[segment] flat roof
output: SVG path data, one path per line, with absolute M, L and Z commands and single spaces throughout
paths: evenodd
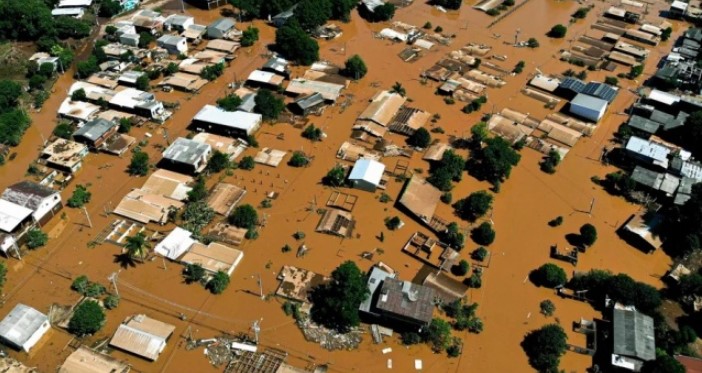
M 207 144 L 205 144 L 186 138 L 177 138 L 163 153 L 163 158 L 186 164 L 195 164 L 206 156 L 211 151 L 211 147 Z
M 262 115 L 255 113 L 250 113 L 242 111 L 236 111 L 232 112 L 226 111 L 216 106 L 210 105 L 205 105 L 195 116 L 193 120 L 202 122 L 215 124 L 227 127 L 240 129 L 245 131 L 250 134 L 252 130 L 259 126 L 262 120 Z
M 376 307 L 384 312 L 389 313 L 427 324 L 432 320 L 434 308 L 434 304 L 435 290 L 425 286 L 412 283 L 408 281 L 403 281 L 392 278 L 386 278 L 383 282 L 381 287 L 380 294 L 376 303 Z
M 164 169 L 158 169 L 153 173 L 151 174 L 141 188 L 141 190 L 147 193 L 156 194 L 179 201 L 183 201 L 187 199 L 187 193 L 193 189 L 187 185 L 194 181 L 193 177 Z
M 179 209 L 183 207 L 184 203 L 160 195 L 148 193 L 139 189 L 135 189 L 124 196 L 120 202 L 112 212 L 115 214 L 146 224 L 150 222 L 165 223 L 168 221 L 168 215 L 171 208 Z
M 425 221 L 430 221 L 433 216 L 439 201 L 442 192 L 424 179 L 415 175 L 408 182 L 399 201 L 404 207 L 421 219 Z
M 349 176 L 349 180 L 362 180 L 374 185 L 378 186 L 382 178 L 385 168 L 384 164 L 375 160 L 369 159 L 359 159 L 355 163 Z
M 79 101 L 72 101 L 68 96 L 60 106 L 58 110 L 58 114 L 67 117 L 84 121 L 88 120 L 100 110 L 100 107 L 91 103 Z
M 650 100 L 662 103 L 666 105 L 671 106 L 676 103 L 680 101 L 680 97 L 666 92 L 655 89 L 652 89 L 649 93 L 647 97 Z
M 19 303 L 10 311 L 0 323 L 0 336 L 11 343 L 18 347 L 23 347 L 23 345 L 32 339 L 36 333 L 42 330 L 44 324 L 49 322 L 48 317 L 32 307 Z
M 259 70 L 254 70 L 248 75 L 247 81 L 251 81 L 253 82 L 266 84 L 277 85 L 275 86 L 283 84 L 284 78 L 277 74 L 270 72 Z
M 368 275 L 367 286 L 369 290 L 369 296 L 359 305 L 359 310 L 365 312 L 370 312 L 372 306 L 373 300 L 373 296 L 382 283 L 386 278 L 396 278 L 396 273 L 391 273 L 386 271 L 379 267 L 373 266 L 370 271 Z
M 552 92 L 556 90 L 560 84 L 560 80 L 556 78 L 547 76 L 545 75 L 539 74 L 530 80 L 529 84 L 533 86 L 544 90 L 548 92 Z
M 56 195 L 60 198 L 59 192 L 48 187 L 32 181 L 26 180 L 11 185 L 7 187 L 0 197 L 3 200 L 9 201 L 18 205 L 34 210 L 38 209 L 44 199 Z

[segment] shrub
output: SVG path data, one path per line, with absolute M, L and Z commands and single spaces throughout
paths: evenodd
M 70 139 L 73 133 L 73 126 L 68 122 L 61 121 L 54 129 L 53 134 L 58 137 L 65 139 Z
M 207 283 L 206 287 L 211 293 L 216 294 L 220 294 L 228 287 L 230 280 L 229 276 L 224 271 L 218 271 Z
M 241 169 L 246 170 L 250 170 L 254 169 L 255 165 L 255 162 L 253 157 L 249 156 L 244 156 L 239 162 L 238 167 Z
M 120 118 L 119 123 L 118 132 L 127 134 L 131 130 L 132 124 L 129 118 Z
M 75 90 L 71 95 L 71 101 L 87 101 L 87 95 L 84 89 L 82 88 Z
M 258 216 L 257 212 L 253 206 L 249 204 L 245 204 L 236 207 L 232 213 L 228 218 L 230 224 L 240 228 L 250 229 L 254 229 L 258 223 Z
M 142 151 L 135 151 L 132 155 L 131 161 L 128 167 L 128 171 L 130 175 L 144 176 L 148 174 L 149 166 L 149 158 L 148 154 Z
M 206 273 L 204 268 L 199 264 L 194 264 L 190 263 L 185 266 L 182 271 L 185 282 L 189 284 L 202 281 L 204 278 Z
M 535 49 L 533 48 L 538 48 L 540 45 L 537 39 L 532 37 L 527 40 L 527 46 L 530 48 Z
M 345 67 L 342 72 L 346 76 L 355 80 L 361 79 L 366 75 L 368 70 L 366 64 L 360 56 L 356 54 L 348 59 L 345 63 Z
M 86 288 L 85 291 L 84 295 L 88 297 L 95 298 L 96 298 L 102 295 L 106 292 L 106 290 L 104 286 L 98 283 L 92 282 L 90 282 Z
M 79 336 L 91 335 L 100 330 L 105 321 L 105 315 L 99 304 L 94 301 L 88 300 L 81 303 L 76 309 L 68 324 L 68 330 L 73 334 Z
M 464 246 L 464 235 L 460 232 L 458 224 L 452 221 L 447 227 L 445 231 L 438 234 L 439 239 L 446 244 L 453 248 L 457 250 L 461 250 Z
M 35 228 L 31 228 L 27 233 L 27 246 L 31 249 L 39 248 L 45 245 L 48 241 L 48 235 L 39 229 Z
M 596 228 L 592 225 L 588 223 L 581 226 L 580 231 L 580 239 L 583 245 L 588 246 L 592 246 L 597 239 L 597 232 Z
M 221 98 L 216 101 L 217 105 L 223 110 L 232 112 L 237 110 L 242 103 L 242 99 L 238 95 L 234 94 L 229 94 L 226 96 Z
M 336 187 L 342 186 L 346 177 L 346 172 L 342 166 L 337 165 L 328 172 L 326 176 L 322 180 L 325 185 Z
M 468 272 L 470 268 L 470 267 L 469 263 L 465 260 L 461 260 L 458 264 L 452 266 L 451 270 L 454 275 L 459 276 L 465 276 Z
M 250 25 L 242 33 L 241 43 L 242 47 L 246 47 L 254 45 L 257 40 L 258 42 L 259 36 L 259 29 Z
M 484 247 L 480 246 L 471 253 L 471 258 L 480 262 L 484 261 L 487 257 L 488 253 L 488 250 Z
M 413 134 L 408 137 L 406 141 L 408 145 L 419 148 L 426 148 L 431 142 L 431 136 L 428 130 L 422 127 L 418 128 Z
M 478 227 L 474 228 L 471 232 L 471 236 L 473 240 L 479 245 L 488 246 L 493 243 L 496 235 L 495 231 L 493 229 L 491 224 L 487 222 L 482 222 Z
M 547 35 L 552 38 L 564 38 L 567 32 L 567 27 L 561 24 L 557 24 L 551 28 Z
M 556 308 L 553 302 L 549 300 L 545 300 L 539 303 L 540 311 L 543 315 L 548 316 L 552 316 L 555 312 Z
M 547 155 L 543 158 L 540 164 L 540 169 L 545 172 L 549 174 L 555 173 L 556 167 L 561 161 L 561 157 L 559 152 L 552 148 Z
M 231 162 L 228 154 L 223 153 L 218 150 L 214 150 L 210 159 L 207 164 L 208 171 L 215 173 L 219 172 L 231 166 Z
M 604 81 L 606 84 L 617 87 L 619 82 L 618 78 L 617 78 L 613 76 L 607 76 Z
M 399 228 L 402 222 L 398 216 L 394 216 L 394 217 L 386 219 L 385 224 L 387 228 L 391 230 L 395 230 Z
M 309 163 L 309 159 L 303 152 L 299 151 L 295 151 L 288 162 L 288 165 L 292 167 L 303 167 L 308 165 Z
M 548 224 L 549 226 L 554 227 L 560 226 L 563 222 L 563 217 L 561 216 L 559 216 L 549 221 Z
M 319 128 L 314 125 L 315 124 L 309 124 L 303 131 L 301 135 L 303 137 L 313 141 L 319 141 L 322 139 L 323 135 L 323 131 Z
M 85 294 L 85 292 L 90 282 L 87 276 L 83 275 L 82 275 L 78 277 L 72 282 L 71 289 L 81 294 Z
M 110 310 L 114 309 L 118 307 L 120 301 L 120 297 L 117 295 L 110 294 L 104 299 L 103 303 L 106 309 Z
M 89 192 L 85 186 L 79 184 L 76 187 L 71 197 L 68 199 L 67 204 L 69 207 L 76 208 L 81 208 L 90 201 L 91 197 L 91 192 Z

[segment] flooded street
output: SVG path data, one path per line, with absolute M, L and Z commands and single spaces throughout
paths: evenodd
M 121 158 L 102 153 L 90 153 L 73 183 L 61 194 L 65 202 L 77 184 L 88 184 L 93 198 L 87 206 L 93 228 L 82 211 L 65 207 L 63 218 L 54 218 L 45 229 L 51 238 L 47 246 L 24 256 L 22 261 L 9 259 L 3 314 L 20 302 L 46 312 L 50 303 L 71 304 L 80 297 L 69 289 L 73 278 L 83 274 L 107 286 L 109 274 L 117 272 L 121 305 L 108 313 L 106 326 L 86 343 L 108 339 L 124 318 L 141 312 L 177 327 L 159 361 L 149 362 L 116 350 L 111 354 L 142 372 L 221 372 L 224 367 L 211 367 L 201 348 L 186 352 L 183 336 L 191 332 L 194 338 L 211 338 L 223 333 L 248 332 L 253 320 L 261 320 L 261 344 L 288 351 L 290 364 L 301 367 L 327 363 L 334 372 L 387 372 L 387 358 L 392 358 L 394 372 L 414 372 L 414 359 L 422 359 L 425 372 L 531 372 L 520 344 L 525 333 L 547 323 L 559 321 L 574 345 L 585 345 L 584 335 L 571 332 L 571 322 L 601 316 L 588 304 L 559 298 L 549 289 L 537 288 L 526 279 L 528 272 L 549 261 L 550 245 L 568 246 L 564 235 L 577 232 L 584 222 L 597 226 L 598 242 L 581 257 L 577 267 L 557 261 L 568 273 L 596 268 L 626 273 L 635 279 L 659 287 L 671 260 L 660 251 L 647 255 L 626 244 L 614 231 L 640 207 L 609 195 L 589 179 L 616 170 L 602 165 L 597 158 L 625 117 L 620 115 L 636 98 L 628 89 L 636 83 L 622 80 L 623 87 L 593 136 L 581 139 L 551 176 L 539 170 L 540 154 L 528 148 L 521 151 L 522 159 L 496 196 L 492 218 L 497 232 L 481 288 L 469 291 L 469 299 L 480 304 L 476 314 L 485 321 L 483 334 L 458 333 L 465 341 L 462 357 L 454 359 L 432 353 L 426 345 L 403 347 L 395 336 L 386 344 L 375 345 L 367 333 L 359 351 L 327 351 L 305 340 L 292 318 L 284 315 L 280 298 L 259 299 L 257 280 L 259 274 L 265 294 L 275 293 L 279 269 L 288 264 L 327 275 L 344 260 L 353 260 L 365 271 L 375 262 L 361 259 L 361 252 L 383 249 L 375 258 L 398 270 L 400 279 L 411 280 L 422 264 L 400 250 L 416 230 L 432 236 L 428 229 L 396 209 L 393 202 L 379 203 L 379 192 L 344 189 L 359 198 L 352 213 L 356 222 L 353 238 L 345 239 L 313 232 L 320 217 L 314 210 L 323 208 L 333 189 L 321 186 L 321 178 L 339 161 L 334 155 L 341 144 L 348 140 L 354 120 L 366 107 L 370 96 L 401 81 L 413 106 L 442 116 L 436 124 L 446 131 L 431 136 L 447 143 L 449 136 L 464 136 L 485 112 L 511 108 L 542 118 L 552 111 L 520 92 L 537 68 L 546 74 L 559 74 L 569 68 L 580 70 L 557 59 L 558 50 L 567 48 L 570 39 L 591 31 L 589 26 L 611 2 L 596 2 L 587 19 L 572 24 L 565 39 L 548 39 L 544 34 L 556 23 L 567 24 L 569 17 L 580 5 L 570 1 L 532 0 L 488 29 L 494 19 L 464 3 L 462 11 L 445 14 L 420 1 L 397 11 L 394 20 L 419 26 L 428 21 L 457 36 L 450 46 L 437 45 L 414 63 L 404 63 L 397 55 L 405 46 L 372 36 L 388 24 L 369 24 L 354 13 L 350 24 L 342 24 L 343 37 L 320 43 L 320 57 L 340 65 L 353 54 L 362 55 L 370 72 L 344 92 L 353 102 L 342 113 L 339 106 L 328 107 L 321 116 L 308 118 L 328 135 L 317 144 L 300 137 L 300 131 L 288 124 L 264 124 L 257 136 L 260 146 L 289 151 L 302 150 L 314 158 L 311 167 L 299 169 L 282 164 L 276 169 L 258 164 L 252 171 L 234 170 L 232 177 L 221 174 L 209 178 L 208 187 L 221 180 L 248 188 L 243 202 L 258 206 L 270 190 L 279 193 L 271 208 L 258 210 L 268 221 L 256 240 L 243 243 L 244 259 L 232 275 L 230 287 L 221 295 L 214 296 L 198 285 L 185 285 L 181 275 L 182 266 L 159 259 L 123 269 L 115 260 L 121 249 L 109 243 L 93 246 L 88 244 L 116 218 L 105 215 L 125 194 L 146 180 L 126 175 L 130 152 Z M 506 77 L 507 86 L 488 89 L 488 101 L 482 111 L 467 115 L 460 111 L 463 104 L 447 105 L 435 91 L 439 83 L 422 84 L 418 75 L 444 56 L 470 42 L 492 45 L 491 54 L 508 55 L 507 61 L 490 61 L 510 71 L 519 60 L 527 62 L 523 74 Z M 222 77 L 208 84 L 198 95 L 156 92 L 158 99 L 181 104 L 165 125 L 170 140 L 188 133 L 186 128 L 199 109 L 225 95 L 231 82 L 241 81 L 266 60 L 266 45 L 273 42 L 275 29 L 258 21 L 262 39 L 252 48 L 243 48 Z M 32 113 L 33 124 L 28 130 L 14 160 L 0 168 L 0 188 L 20 180 L 56 123 L 56 112 L 73 80 L 67 73 L 56 82 L 54 92 L 40 113 Z M 53 372 L 73 350 L 66 346 L 72 337 L 56 328 L 31 355 L 10 353 L 43 372 Z M 140 140 L 152 135 L 145 149 L 156 164 L 166 141 L 158 125 L 133 128 L 130 134 Z M 490 186 L 465 174 L 452 192 L 454 201 Z M 567 352 L 559 368 L 582 373 L 592 363 L 588 356 Z M 408 170 L 428 174 L 428 165 L 417 152 L 412 158 L 383 158 L 387 170 L 393 170 L 399 160 L 409 161 Z M 542 45 L 539 49 L 515 48 L 502 42 L 511 42 L 518 27 L 521 39 L 536 37 Z M 204 11 L 186 5 L 186 13 L 195 17 L 196 23 L 207 24 L 219 17 L 218 10 Z M 556 305 L 555 317 L 547 318 L 539 314 L 539 301 L 550 298 Z M 669 41 L 651 53 L 644 76 L 655 70 L 655 61 L 671 46 Z M 441 203 L 436 215 L 454 219 L 466 230 L 469 224 L 456 218 L 450 205 Z M 311 249 L 303 259 L 280 250 L 286 243 L 295 249 L 303 243 Z M 387 231 L 383 219 L 398 215 L 406 225 L 396 231 Z M 403 185 L 391 178 L 385 192 L 396 201 Z M 602 81 L 606 76 L 628 71 L 621 66 L 614 72 L 588 72 L 588 80 Z M 547 221 L 562 215 L 565 223 L 555 229 L 548 226 Z M 464 259 L 478 246 L 468 240 L 461 254 Z M 405 137 L 390 133 L 387 138 L 402 146 Z M 305 240 L 297 241 L 291 236 L 298 231 L 306 232 Z M 174 229 L 174 225 L 151 227 L 163 233 Z M 387 346 L 394 350 L 386 356 L 380 351 Z M 248 149 L 244 155 L 254 155 L 261 149 Z M 682 31 L 678 25 L 671 40 Z M 594 198 L 592 216 L 587 213 Z M 383 243 L 375 237 L 384 232 Z M 179 9 L 172 3 L 164 9 Z

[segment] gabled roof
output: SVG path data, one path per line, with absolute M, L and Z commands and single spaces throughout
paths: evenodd
M 571 105 L 574 105 L 582 107 L 587 107 L 588 109 L 595 110 L 599 112 L 604 110 L 608 104 L 605 100 L 595 97 L 587 95 L 582 93 L 578 93 L 571 102 Z
M 58 193 L 56 190 L 50 188 L 32 181 L 25 180 L 8 186 L 0 198 L 2 199 L 32 210 L 36 210 L 40 205 L 43 199 Z
M 37 331 L 39 331 L 44 323 L 48 322 L 48 317 L 42 313 L 33 308 L 23 304 L 17 304 L 0 323 L 0 336 L 16 346 L 21 347 L 31 339 Z
M 295 100 L 293 103 L 303 110 L 314 107 L 318 105 L 324 104 L 325 101 L 323 96 L 319 93 L 313 93 L 313 94 L 301 97 Z
M 158 38 L 157 41 L 159 44 L 168 45 L 176 45 L 181 42 L 186 40 L 186 38 L 181 36 L 171 35 L 166 34 Z
M 371 159 L 359 159 L 355 164 L 349 176 L 349 180 L 362 180 L 374 185 L 379 185 L 385 168 L 384 164 Z
M 90 121 L 84 124 L 83 126 L 73 133 L 73 137 L 83 137 L 91 141 L 95 141 L 99 139 L 103 136 L 108 132 L 118 125 L 116 122 L 106 120 L 101 118 L 97 118 Z
M 637 358 L 646 361 L 654 360 L 656 358 L 655 349 L 655 336 L 653 320 L 652 318 L 639 312 L 634 309 L 624 309 L 615 307 L 613 311 L 613 353 L 619 355 Z
M 166 346 L 166 341 L 175 330 L 175 326 L 148 317 L 145 315 L 136 315 L 126 323 L 120 325 L 110 341 L 110 345 L 150 360 L 155 361 Z
M 232 19 L 228 18 L 220 18 L 215 21 L 211 23 L 208 27 L 209 28 L 217 29 L 221 31 L 227 31 L 234 27 L 235 23 Z
M 32 210 L 3 199 L 0 199 L 0 230 L 9 233 L 16 229 L 18 225 L 30 216 L 33 212 Z
M 176 226 L 176 228 L 172 231 L 160 242 L 155 246 L 154 251 L 158 254 L 172 260 L 175 260 L 184 254 L 196 241 L 191 238 L 192 234 L 191 232 Z

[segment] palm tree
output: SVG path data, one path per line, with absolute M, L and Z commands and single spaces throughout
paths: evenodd
M 134 236 L 127 238 L 127 242 L 125 246 L 128 255 L 133 258 L 138 258 L 143 260 L 150 247 L 149 243 L 146 239 L 146 237 L 143 232 L 139 232 Z
M 394 82 L 396 83 L 392 86 L 391 93 L 395 93 L 399 94 L 404 97 L 406 95 L 406 91 L 405 89 L 400 82 Z

